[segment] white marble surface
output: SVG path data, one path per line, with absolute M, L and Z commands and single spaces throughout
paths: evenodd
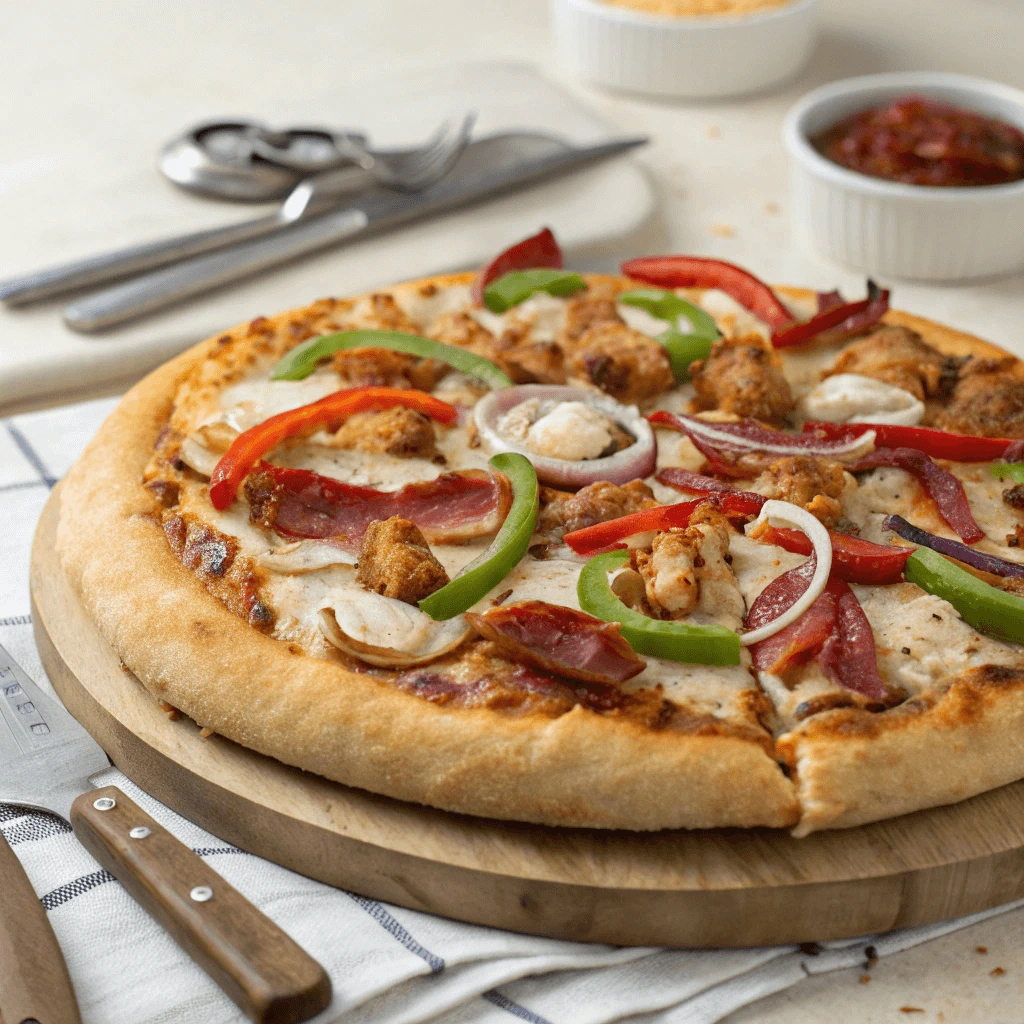
M 48 4 L 8 4 L 4 11 L 4 141 L 0 167 L 0 204 L 22 204 L 19 188 L 42 172 L 51 175 L 54 189 L 75 191 L 74 163 L 110 145 L 150 155 L 170 131 L 211 114 L 258 112 L 268 118 L 345 116 L 346 102 L 362 79 L 390 68 L 408 70 L 475 58 L 533 60 L 558 75 L 549 46 L 545 0 L 376 0 L 303 0 L 289 5 L 271 0 L 222 0 L 217 4 L 56 0 Z M 786 164 L 778 139 L 781 117 L 796 96 L 830 79 L 877 71 L 927 68 L 981 74 L 1024 88 L 1024 3 L 1009 0 L 824 0 L 821 45 L 799 79 L 769 95 L 738 102 L 680 104 L 606 95 L 572 87 L 594 110 L 624 130 L 649 132 L 657 141 L 639 160 L 660 198 L 659 213 L 627 243 L 591 247 L 578 258 L 592 268 L 613 266 L 617 256 L 659 251 L 703 252 L 742 262 L 769 279 L 857 293 L 863 281 L 805 251 L 791 236 L 786 215 Z M 809 1024 L 905 1021 L 1016 1024 L 1024 1017 L 1024 911 L 1017 911 L 886 960 L 875 967 L 866 985 L 857 970 L 817 977 L 730 1017 L 731 1024 Z M 1024 277 L 963 287 L 931 287 L 897 283 L 894 299 L 899 306 L 974 331 L 1024 355 Z M 168 191 L 147 159 L 121 170 L 125 203 L 111 221 L 111 242 L 126 241 L 168 227 Z M 53 220 L 41 209 L 33 211 L 34 230 L 20 241 L 25 267 L 11 263 L 20 240 L 6 237 L 3 272 L 25 269 L 40 255 L 70 255 L 76 225 Z M 239 310 L 259 311 L 280 293 L 281 279 L 264 278 L 238 292 Z M 88 123 L 90 146 L 69 150 L 60 128 L 68 115 Z M 219 220 L 222 211 L 191 199 L 183 227 Z M 294 272 L 294 298 L 268 308 L 312 298 L 304 272 Z M 7 328 L 0 345 L 32 346 L 32 332 Z M 325 96 L 337 100 L 330 113 L 323 106 Z

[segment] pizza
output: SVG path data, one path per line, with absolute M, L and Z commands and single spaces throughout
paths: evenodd
M 123 398 L 62 484 L 57 548 L 62 567 L 106 641 L 164 709 L 258 752 L 340 783 L 453 812 L 558 826 L 643 830 L 765 826 L 807 835 L 951 803 L 1024 777 L 1024 391 L 1024 364 L 985 341 L 889 307 L 889 293 L 869 282 L 865 299 L 771 286 L 725 262 L 680 255 L 629 260 L 618 277 L 572 273 L 547 229 L 504 252 L 480 273 L 438 276 L 253 320 L 194 347 L 148 376 Z

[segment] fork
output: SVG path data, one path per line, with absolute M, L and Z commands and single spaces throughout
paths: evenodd
M 185 259 L 273 233 L 304 218 L 326 211 L 347 195 L 373 181 L 392 191 L 412 193 L 424 190 L 441 179 L 451 168 L 468 145 L 476 115 L 470 112 L 457 121 L 445 121 L 422 146 L 410 150 L 366 151 L 360 165 L 329 169 L 300 181 L 273 214 L 228 225 L 132 246 L 0 281 L 0 299 L 11 305 L 23 305 L 127 277 Z

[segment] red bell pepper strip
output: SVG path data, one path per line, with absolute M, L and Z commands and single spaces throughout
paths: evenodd
M 1012 444 L 1020 443 L 1009 440 L 960 434 L 924 427 L 867 423 L 834 423 L 819 421 L 807 421 L 803 427 L 804 433 L 813 433 L 825 439 L 837 440 L 857 437 L 870 430 L 876 431 L 876 447 L 899 448 L 914 448 L 932 457 L 962 462 L 982 462 L 1004 457 Z
M 833 575 L 846 582 L 869 585 L 887 585 L 901 582 L 903 578 L 903 568 L 913 549 L 877 544 L 836 531 L 829 530 L 833 553 Z M 810 539 L 801 531 L 767 524 L 757 529 L 756 538 L 783 548 L 790 552 L 809 555 L 813 549 Z
M 512 271 L 543 268 L 560 269 L 564 266 L 563 255 L 552 231 L 545 227 L 540 232 L 513 245 L 497 256 L 479 272 L 472 286 L 472 300 L 478 305 L 482 305 L 484 290 L 489 283 Z
M 694 510 L 705 501 L 711 500 L 727 516 L 741 516 L 756 515 L 765 500 L 762 496 L 740 491 L 728 494 L 720 495 L 646 509 L 602 523 L 567 533 L 563 539 L 577 554 L 590 555 L 605 552 L 624 545 L 626 538 L 639 534 L 654 531 L 665 531 L 675 527 L 686 527 Z
M 242 481 L 267 453 L 288 438 L 312 433 L 319 429 L 338 424 L 357 412 L 386 410 L 400 405 L 419 411 L 444 424 L 455 423 L 459 411 L 453 406 L 418 390 L 381 387 L 364 387 L 341 390 L 315 402 L 275 415 L 240 434 L 218 462 L 211 477 L 209 495 L 214 507 L 222 511 L 230 506 Z
M 914 448 L 879 448 L 865 456 L 851 467 L 852 471 L 857 472 L 881 466 L 888 466 L 901 469 L 915 476 L 935 503 L 942 518 L 965 542 L 974 543 L 986 536 L 973 517 L 963 484 L 953 474 L 937 465 L 929 456 Z
M 694 288 L 717 289 L 725 292 L 776 332 L 793 323 L 794 318 L 768 285 L 744 269 L 724 261 L 701 257 L 667 256 L 638 258 L 624 262 L 621 266 L 622 273 L 633 279 L 664 288 Z
M 880 289 L 873 281 L 868 280 L 868 298 L 856 302 L 844 303 L 821 311 L 809 321 L 797 323 L 774 332 L 772 336 L 772 346 L 777 349 L 790 347 L 807 342 L 826 332 L 837 340 L 863 330 L 878 322 L 889 307 L 889 290 Z

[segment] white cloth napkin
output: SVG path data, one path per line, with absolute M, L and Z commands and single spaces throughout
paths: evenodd
M 274 920 L 325 966 L 334 985 L 334 999 L 317 1024 L 408 1024 L 435 1019 L 448 1024 L 594 1024 L 622 1020 L 652 1024 L 712 1024 L 734 1010 L 807 977 L 887 955 L 1024 904 L 1024 900 L 963 919 L 802 950 L 792 946 L 733 950 L 625 949 L 523 936 L 446 920 L 386 904 L 312 881 L 222 842 L 142 793 L 114 768 L 99 781 L 120 786 Z M 26 868 L 62 946 L 86 1024 L 235 1024 L 245 1020 L 233 1004 L 87 853 L 62 820 L 0 804 L 0 827 Z M 0 637 L 0 642 L 33 678 L 49 690 L 32 638 L 28 586 L 29 550 L 34 527 L 51 486 L 70 466 L 115 400 L 102 400 L 0 421 Z

